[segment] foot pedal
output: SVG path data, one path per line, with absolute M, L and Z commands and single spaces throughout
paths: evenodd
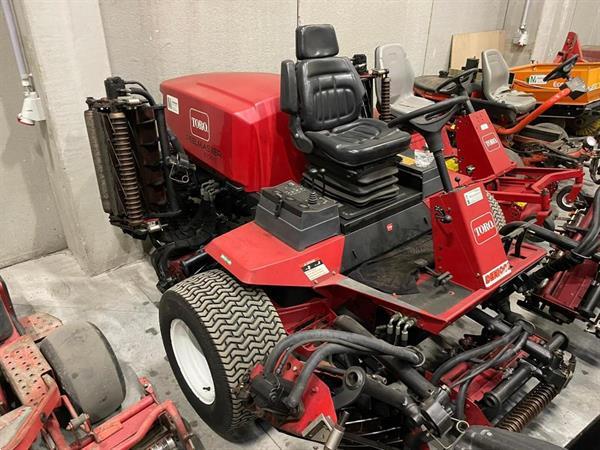
M 445 285 L 452 280 L 452 274 L 449 272 L 439 273 L 431 269 L 428 265 L 428 261 L 424 259 L 416 259 L 415 264 L 419 269 L 423 270 L 434 277 L 434 285 L 436 287 Z

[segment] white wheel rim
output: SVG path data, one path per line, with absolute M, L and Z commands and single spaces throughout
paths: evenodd
M 215 389 L 212 374 L 207 360 L 199 343 L 185 322 L 180 319 L 175 319 L 171 322 L 170 329 L 170 335 L 172 348 L 179 368 L 187 384 L 199 400 L 206 405 L 211 405 L 215 400 Z

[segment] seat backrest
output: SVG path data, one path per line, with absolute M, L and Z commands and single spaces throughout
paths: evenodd
M 359 115 L 365 91 L 359 75 L 349 59 L 344 57 L 336 57 L 339 50 L 335 31 L 331 25 L 307 25 L 296 28 L 296 53 L 298 60 L 296 64 L 296 80 L 298 96 L 298 106 L 297 113 L 300 118 L 302 129 L 306 131 L 319 131 L 333 128 L 356 120 Z
M 496 100 L 495 95 L 499 90 L 501 88 L 506 89 L 510 89 L 509 82 L 509 69 L 507 64 L 500 51 L 493 49 L 489 49 L 482 52 L 482 66 L 483 88 L 483 92 L 486 98 L 490 100 Z
M 388 69 L 390 80 L 390 97 L 392 102 L 397 98 L 402 98 L 413 95 L 413 88 L 415 75 L 406 53 L 400 44 L 393 43 L 380 46 L 375 49 L 375 67 L 379 69 Z M 380 80 L 377 81 L 376 88 L 378 99 L 380 96 Z

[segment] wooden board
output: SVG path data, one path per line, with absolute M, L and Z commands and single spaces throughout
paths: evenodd
M 475 57 L 480 59 L 482 51 L 487 49 L 494 48 L 504 52 L 505 38 L 505 34 L 503 30 L 496 30 L 494 31 L 458 34 L 453 35 L 452 40 L 450 69 L 460 69 L 465 63 L 467 58 Z

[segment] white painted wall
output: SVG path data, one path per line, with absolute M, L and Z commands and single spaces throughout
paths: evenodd
M 0 268 L 8 265 L 63 249 L 66 245 L 54 197 L 50 188 L 37 129 L 18 124 L 15 117 L 22 107 L 22 95 L 19 78 L 8 38 L 8 31 L 0 9 L 0 196 Z

